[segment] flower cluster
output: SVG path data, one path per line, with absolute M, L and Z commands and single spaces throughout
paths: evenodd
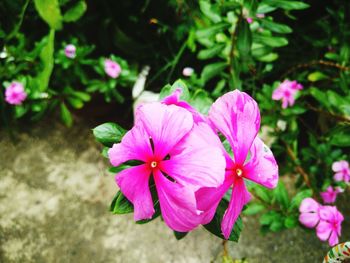
M 19 82 L 15 81 L 14 81 L 6 88 L 5 93 L 5 99 L 9 104 L 16 105 L 20 105 L 27 97 L 27 93 L 25 92 L 23 84 Z
M 191 105 L 180 99 L 182 89 L 177 89 L 162 101 L 142 105 L 136 110 L 135 123 L 132 129 L 125 134 L 120 143 L 115 143 L 108 153 L 109 159 L 113 166 L 127 165 L 116 176 L 116 181 L 122 193 L 134 205 L 134 217 L 135 221 L 153 218 L 155 211 L 155 203 L 159 202 L 161 214 L 166 224 L 172 229 L 179 232 L 189 232 L 201 224 L 208 224 L 213 218 L 220 201 L 228 191 L 232 197 L 221 223 L 221 230 L 224 237 L 228 239 L 237 219 L 243 208 L 250 200 L 250 195 L 246 188 L 244 178 L 273 189 L 278 183 L 278 167 L 272 152 L 257 135 L 260 128 L 260 112 L 257 104 L 248 94 L 236 90 L 223 95 L 212 105 L 208 116 L 203 115 L 195 110 Z M 231 147 L 231 151 L 226 151 L 220 139 L 219 135 L 226 138 Z M 155 189 L 156 197 L 152 196 L 152 189 Z M 137 166 L 129 166 L 136 161 Z
M 317 236 L 320 240 L 324 241 L 328 240 L 330 246 L 336 245 L 339 241 L 339 237 L 341 234 L 341 224 L 344 219 L 343 215 L 339 212 L 335 206 L 323 206 L 311 198 L 307 198 L 302 201 L 299 209 L 300 213 L 299 220 L 303 225 L 309 228 L 316 228 L 316 232 Z
M 275 100 L 282 100 L 282 108 L 287 108 L 289 104 L 289 106 L 293 106 L 295 101 L 295 96 L 298 91 L 303 89 L 303 86 L 296 81 L 291 81 L 287 79 L 282 82 L 274 91 L 272 95 L 272 99 Z

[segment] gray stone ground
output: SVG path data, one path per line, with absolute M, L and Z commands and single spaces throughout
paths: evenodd
M 77 124 L 73 129 L 68 129 L 58 124 L 40 124 L 19 133 L 17 144 L 12 144 L 4 132 L 0 132 L 0 262 L 62 262 L 66 263 L 93 262 L 147 262 L 182 262 L 186 263 L 205 262 L 221 262 L 222 248 L 221 241 L 212 236 L 203 229 L 196 230 L 180 241 L 176 241 L 171 232 L 160 220 L 141 226 L 133 223 L 131 215 L 117 216 L 108 213 L 108 205 L 117 189 L 112 175 L 105 171 L 108 162 L 99 155 L 99 145 L 95 143 L 88 126 L 83 124 Z M 229 244 L 229 252 L 235 259 L 247 258 L 249 263 L 266 262 L 320 262 L 328 248 L 326 244 L 319 242 L 313 232 L 307 233 L 303 230 L 299 229 L 261 236 L 256 218 L 244 218 L 245 227 L 239 244 Z M 344 225 L 342 241 L 350 240 L 349 207 L 345 205 L 349 194 L 341 196 L 342 210 L 347 220 Z

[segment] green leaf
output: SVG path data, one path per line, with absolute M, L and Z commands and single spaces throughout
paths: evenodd
M 87 102 L 91 100 L 91 97 L 88 93 L 79 91 L 74 91 L 72 94 L 81 100 L 85 102 Z
M 221 222 L 225 212 L 228 206 L 228 202 L 222 199 L 211 222 L 205 225 L 203 225 L 206 230 L 207 230 L 216 236 L 222 239 L 225 239 L 221 231 Z M 228 239 L 230 241 L 238 242 L 240 234 L 243 228 L 243 224 L 240 216 L 239 216 L 236 221 L 232 231 Z
M 253 190 L 258 197 L 262 200 L 267 203 L 271 203 L 272 199 L 272 196 L 271 191 L 270 191 L 264 187 L 263 187 L 259 185 L 254 185 L 253 188 Z
M 195 108 L 201 113 L 203 114 L 207 114 L 213 102 L 209 95 L 206 91 L 201 89 L 197 89 L 194 94 L 192 98 L 190 100 L 190 104 Z
M 339 126 L 332 130 L 332 131 L 329 137 L 330 137 L 330 144 L 341 147 L 349 147 L 350 145 L 350 126 L 345 126 Z
M 212 22 L 217 23 L 222 21 L 221 17 L 218 12 L 215 12 L 212 7 L 210 3 L 207 1 L 199 1 L 199 3 L 200 9 L 205 16 L 209 18 Z
M 224 62 L 216 62 L 218 63 L 209 64 L 204 67 L 201 74 L 201 78 L 204 83 L 205 83 L 222 72 L 226 67 L 227 69 L 227 64 Z
M 173 231 L 174 234 L 177 240 L 180 240 L 184 238 L 188 233 L 189 232 L 181 232 Z
M 34 0 L 35 6 L 40 16 L 50 27 L 51 28 L 55 30 L 58 30 L 62 28 L 62 18 L 59 6 L 59 4 L 58 0 Z
M 248 56 L 249 56 L 251 50 L 252 40 L 252 34 L 248 23 L 245 19 L 241 19 L 237 26 L 237 48 L 239 52 L 240 56 L 242 56 L 244 58 Z
M 55 32 L 52 28 L 47 38 L 45 39 L 46 43 L 45 45 L 42 49 L 39 56 L 43 65 L 43 68 L 39 73 L 35 79 L 38 85 L 39 89 L 39 91 L 43 92 L 43 91 L 47 90 L 50 79 L 54 66 L 54 46 Z
M 256 34 L 253 36 L 253 40 L 256 42 L 264 44 L 271 47 L 280 47 L 288 45 L 288 41 L 287 39 L 283 37 L 269 36 L 264 36 Z
M 63 19 L 66 22 L 74 22 L 80 19 L 86 11 L 87 10 L 87 6 L 85 2 L 86 1 L 80 1 L 77 3 L 70 9 L 64 14 Z
M 315 72 L 313 72 L 308 75 L 308 77 L 307 77 L 310 82 L 314 82 L 326 79 L 328 78 L 324 73 L 317 71 Z
M 71 127 L 73 123 L 73 120 L 70 112 L 64 103 L 61 103 L 60 106 L 61 119 L 63 122 L 67 127 Z
M 329 109 L 330 105 L 330 104 L 326 93 L 319 90 L 318 88 L 314 87 L 310 87 L 309 90 L 310 94 L 322 105 Z
M 219 54 L 225 47 L 225 44 L 217 44 L 212 47 L 211 48 L 202 50 L 198 53 L 197 58 L 203 60 L 212 58 Z
M 253 215 L 257 214 L 262 211 L 266 208 L 263 204 L 257 203 L 249 203 L 246 208 L 243 212 L 244 215 Z
M 80 99 L 72 97 L 68 97 L 67 100 L 71 106 L 77 109 L 81 109 L 84 105 L 83 101 L 80 100 Z
M 309 4 L 307 4 L 303 2 L 298 1 L 282 0 L 262 0 L 263 3 L 273 7 L 281 8 L 285 10 L 298 10 L 305 9 L 309 7 Z
M 112 202 L 110 206 L 110 211 L 114 214 L 123 214 L 132 213 L 134 210 L 132 203 L 123 195 L 121 191 L 118 191 L 114 198 L 113 198 Z
M 269 53 L 269 54 L 256 58 L 260 61 L 265 62 L 269 63 L 267 62 L 272 62 L 278 59 L 279 55 L 276 53 Z
M 284 226 L 287 228 L 293 228 L 297 226 L 298 226 L 298 221 L 297 217 L 293 216 L 289 216 L 285 218 L 284 222 Z
M 272 21 L 267 19 L 263 19 L 261 22 L 263 27 L 264 28 L 268 29 L 273 32 L 284 34 L 291 33 L 292 31 L 292 29 L 287 25 L 286 25 Z
M 199 38 L 207 38 L 217 33 L 221 32 L 230 27 L 230 24 L 225 22 L 221 22 L 209 27 L 204 28 L 196 31 L 196 37 Z
M 115 143 L 119 143 L 126 132 L 124 129 L 115 123 L 107 122 L 109 123 L 105 123 L 98 126 L 93 129 L 93 133 L 97 141 L 108 147 L 110 147 Z
M 278 185 L 277 186 L 274 190 L 273 192 L 277 202 L 285 209 L 287 209 L 289 205 L 290 201 L 289 198 L 288 193 L 285 186 L 282 181 L 279 181 Z
M 162 99 L 172 94 L 176 89 L 180 88 L 182 91 L 180 98 L 182 100 L 188 101 L 190 98 L 190 94 L 188 88 L 186 84 L 183 80 L 179 79 L 173 83 L 173 85 L 168 84 L 162 88 L 162 89 L 160 92 L 159 98 Z

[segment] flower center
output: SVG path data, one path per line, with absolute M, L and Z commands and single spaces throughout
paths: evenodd
M 156 161 L 152 161 L 150 164 L 151 168 L 156 168 L 158 164 Z
M 241 177 L 243 175 L 243 171 L 239 168 L 237 168 L 236 171 L 237 176 Z

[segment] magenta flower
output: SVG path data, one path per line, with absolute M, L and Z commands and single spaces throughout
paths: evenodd
M 326 204 L 330 204 L 335 202 L 338 194 L 344 191 L 339 187 L 334 188 L 331 186 L 329 186 L 326 190 L 325 192 L 321 192 L 320 194 L 322 198 L 324 203 Z
M 340 181 L 349 182 L 350 180 L 350 173 L 349 164 L 347 161 L 343 160 L 336 162 L 334 162 L 332 166 L 332 170 L 335 172 L 334 179 L 336 181 Z
M 26 99 L 27 95 L 24 89 L 24 87 L 22 83 L 15 81 L 14 81 L 6 88 L 5 93 L 5 99 L 9 104 L 16 105 L 20 105 Z
M 235 90 L 224 95 L 218 99 L 212 106 L 209 112 L 209 119 L 214 127 L 223 135 L 224 135 L 230 144 L 233 151 L 234 158 L 231 158 L 228 153 L 224 152 L 226 159 L 226 171 L 224 183 L 218 188 L 202 188 L 196 192 L 196 196 L 199 209 L 205 211 L 203 214 L 203 222 L 209 223 L 215 214 L 216 208 L 223 196 L 231 186 L 233 187 L 230 201 L 221 224 L 221 229 L 225 238 L 229 237 L 235 222 L 241 212 L 244 205 L 248 203 L 250 199 L 250 195 L 245 186 L 244 179 L 250 180 L 267 187 L 272 188 L 276 187 L 278 180 L 278 167 L 274 157 L 270 149 L 257 136 L 260 126 L 260 113 L 257 103 L 249 96 L 246 93 Z M 250 160 L 247 161 L 248 152 L 250 152 Z
M 295 100 L 295 96 L 298 90 L 302 90 L 303 86 L 296 81 L 285 80 L 275 89 L 272 95 L 272 99 L 275 100 L 282 100 L 282 108 L 287 108 L 289 103 L 289 107 L 290 106 L 294 105 Z
M 194 69 L 190 67 L 185 67 L 182 72 L 183 76 L 188 77 L 189 77 L 194 73 Z
M 66 56 L 67 57 L 72 59 L 76 57 L 76 47 L 72 44 L 68 44 L 65 48 L 64 52 Z
M 247 17 L 246 20 L 249 24 L 253 23 L 253 18 L 249 17 Z
M 185 109 L 174 105 L 165 105 L 161 103 L 143 104 L 137 109 L 135 125 L 123 138 L 121 142 L 113 145 L 108 154 L 112 165 L 117 166 L 129 160 L 137 160 L 143 162 L 140 165 L 125 169 L 116 175 L 116 181 L 122 192 L 134 206 L 134 221 L 151 218 L 155 211 L 153 205 L 149 184 L 150 180 L 154 181 L 159 200 L 162 215 L 165 222 L 171 229 L 182 232 L 190 231 L 201 223 L 200 211 L 196 207 L 195 191 L 201 187 L 216 187 L 223 183 L 225 170 L 225 160 L 221 150 L 214 145 L 221 142 L 207 124 L 203 122 L 195 124 L 191 113 Z
M 322 206 L 312 198 L 305 198 L 302 202 L 299 208 L 300 213 L 299 218 L 300 223 L 309 228 L 313 228 L 319 223 L 320 219 L 320 209 Z
M 113 78 L 117 78 L 120 74 L 122 70 L 119 64 L 116 62 L 110 59 L 105 59 L 104 64 L 104 68 L 105 72 L 109 77 Z
M 316 232 L 319 239 L 323 241 L 329 240 L 328 241 L 330 246 L 332 246 L 336 245 L 339 241 L 339 237 L 341 234 L 341 224 L 344 219 L 343 215 L 339 212 L 335 206 L 324 206 L 320 208 L 320 222 L 316 228 Z
M 180 99 L 181 93 L 182 95 L 182 90 L 181 88 L 177 88 L 172 94 L 166 97 L 161 102 L 167 105 L 175 105 L 183 108 L 187 110 L 192 113 L 193 118 L 196 123 L 203 121 L 206 122 L 206 118 L 201 114 L 187 102 Z

